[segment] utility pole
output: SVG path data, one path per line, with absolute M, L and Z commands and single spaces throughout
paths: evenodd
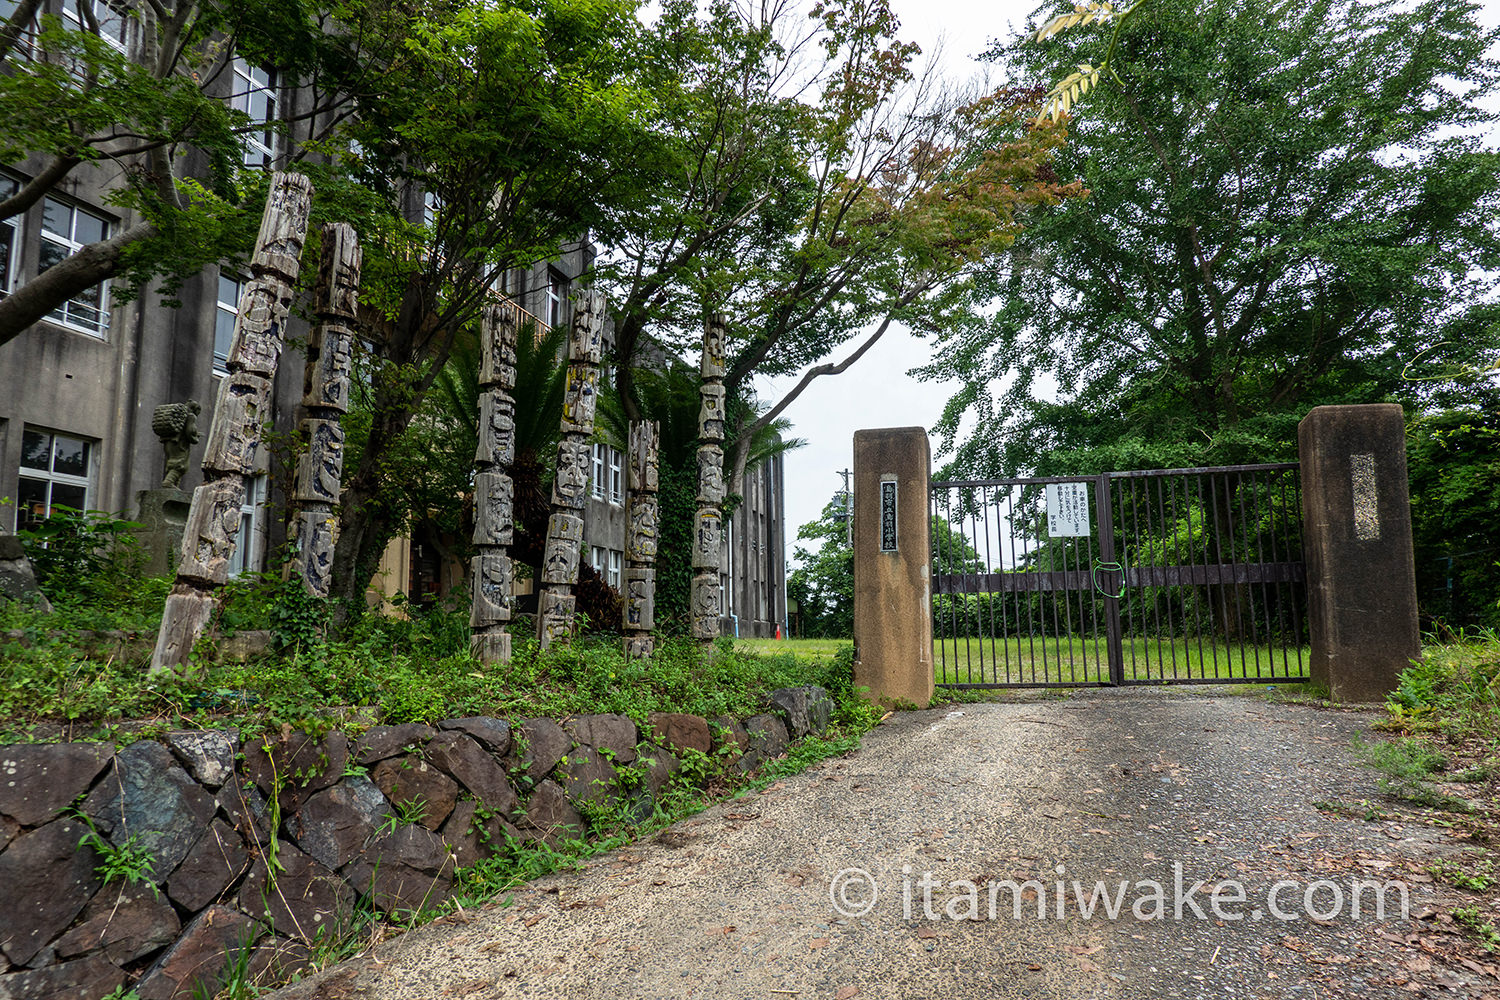
M 847 469 L 835 473 L 843 478 L 842 496 L 844 500 L 844 518 L 847 543 L 852 544 L 852 526 L 853 500 L 850 482 L 853 470 Z

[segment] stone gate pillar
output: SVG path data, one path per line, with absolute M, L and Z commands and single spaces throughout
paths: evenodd
M 1301 421 L 1298 432 L 1311 648 L 1310 674 L 1313 681 L 1327 686 L 1334 701 L 1380 701 L 1397 686 L 1398 676 L 1420 652 L 1403 410 L 1398 404 L 1317 406 Z
M 854 436 L 853 513 L 854 636 L 855 642 L 854 684 L 867 687 L 873 700 L 902 700 L 926 708 L 935 694 L 931 592 L 930 447 L 925 428 L 912 427 L 857 431 Z

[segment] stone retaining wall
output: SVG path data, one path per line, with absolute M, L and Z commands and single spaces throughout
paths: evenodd
M 397 915 L 436 905 L 453 892 L 455 871 L 490 855 L 509 838 L 551 844 L 586 834 L 590 815 L 623 810 L 644 819 L 679 768 L 683 751 L 727 752 L 744 773 L 785 752 L 791 740 L 826 730 L 833 702 L 820 687 L 773 692 L 764 713 L 743 720 L 657 713 L 644 731 L 623 715 L 591 715 L 556 721 L 540 718 L 518 724 L 487 716 L 372 728 L 354 739 L 336 731 L 318 739 L 290 731 L 243 741 L 224 731 L 176 732 L 119 749 L 99 742 L 0 746 L 0 999 L 95 1000 L 126 984 L 145 1000 L 190 997 L 200 981 L 212 995 L 235 957 L 247 956 L 249 971 L 261 981 L 284 981 L 305 966 L 317 945 L 338 940 L 359 912 Z M 147 879 L 103 881 L 98 870 L 112 848 L 142 851 L 151 861 Z

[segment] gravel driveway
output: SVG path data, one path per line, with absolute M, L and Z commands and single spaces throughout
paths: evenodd
M 431 924 L 277 994 L 281 998 L 657 998 L 1270 997 L 1477 995 L 1479 979 L 1441 969 L 1413 973 L 1403 941 L 1420 921 L 1402 918 L 1395 894 L 1385 921 L 1347 915 L 1350 880 L 1398 880 L 1410 889 L 1410 912 L 1420 916 L 1433 887 L 1419 880 L 1421 859 L 1447 848 L 1422 829 L 1321 813 L 1313 803 L 1377 800 L 1376 775 L 1356 765 L 1348 748 L 1374 715 L 1268 703 L 1262 699 L 1173 690 L 1125 689 L 898 714 L 865 738 L 861 749 L 761 792 L 716 806 L 650 840 L 597 859 L 586 870 L 540 879 L 508 902 Z M 1081 918 L 1073 899 L 1075 878 L 1089 897 L 1095 880 L 1130 883 L 1119 918 Z M 1320 919 L 1344 891 L 1347 911 L 1324 920 L 1301 915 L 1304 887 L 1327 879 L 1312 901 Z M 1174 920 L 1175 865 L 1181 865 L 1184 889 L 1205 881 Z M 1244 904 L 1223 887 L 1219 917 L 1209 907 L 1213 887 L 1230 878 L 1244 886 Z M 1018 885 L 1025 916 L 1014 918 L 1014 890 L 1001 884 L 992 920 L 989 885 L 1006 879 Z M 1264 905 L 1272 884 L 1285 880 L 1276 906 L 1292 920 L 1274 919 Z M 1046 919 L 1036 920 L 1037 895 L 1027 879 L 1044 883 Z M 1149 882 L 1163 886 L 1165 912 L 1158 917 Z M 1055 885 L 1065 883 L 1066 915 L 1056 917 Z M 871 907 L 869 887 L 850 868 L 867 872 L 879 889 Z M 941 884 L 924 902 L 923 874 Z

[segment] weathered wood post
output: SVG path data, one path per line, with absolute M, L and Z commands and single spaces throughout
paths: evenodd
M 515 456 L 514 403 L 511 393 L 515 386 L 518 327 L 515 310 L 494 302 L 486 304 L 482 317 L 478 448 L 475 459 L 475 554 L 472 558 L 471 654 L 483 663 L 509 662 L 512 638 L 506 630 L 512 614 L 513 572 L 507 548 L 513 541 L 513 482 L 508 473 Z
M 203 465 L 205 482 L 194 491 L 173 588 L 168 596 L 150 670 L 153 674 L 184 665 L 216 606 L 215 590 L 226 582 L 240 524 L 247 477 L 256 474 L 262 424 L 271 419 L 271 393 L 306 232 L 313 188 L 303 175 L 275 172 L 250 265 L 253 276 L 240 301 L 227 367 L 230 374 L 220 384 Z
M 625 593 L 623 610 L 624 650 L 627 658 L 649 658 L 653 653 L 655 561 L 658 549 L 659 501 L 659 424 L 653 421 L 631 421 L 629 431 L 628 482 L 628 523 L 626 545 Z
M 720 567 L 724 491 L 722 443 L 725 431 L 725 394 L 724 323 L 722 317 L 715 315 L 706 322 L 702 346 L 699 426 L 697 511 L 692 546 L 693 577 L 691 595 L 692 634 L 707 646 L 720 635 Z
M 348 410 L 349 389 L 362 257 L 354 228 L 342 222 L 323 226 L 321 261 L 313 305 L 318 321 L 311 334 L 305 365 L 302 428 L 307 446 L 295 470 L 291 527 L 295 550 L 287 571 L 302 581 L 308 593 L 319 598 L 328 596 L 337 522 L 332 510 L 338 501 L 343 464 L 344 432 L 339 420 Z
M 569 358 L 557 465 L 553 488 L 538 607 L 538 637 L 543 649 L 555 641 L 572 637 L 583 524 L 582 513 L 587 495 L 591 458 L 589 438 L 593 431 L 598 394 L 599 366 L 602 359 L 603 295 L 590 288 L 576 298 L 569 340 Z

